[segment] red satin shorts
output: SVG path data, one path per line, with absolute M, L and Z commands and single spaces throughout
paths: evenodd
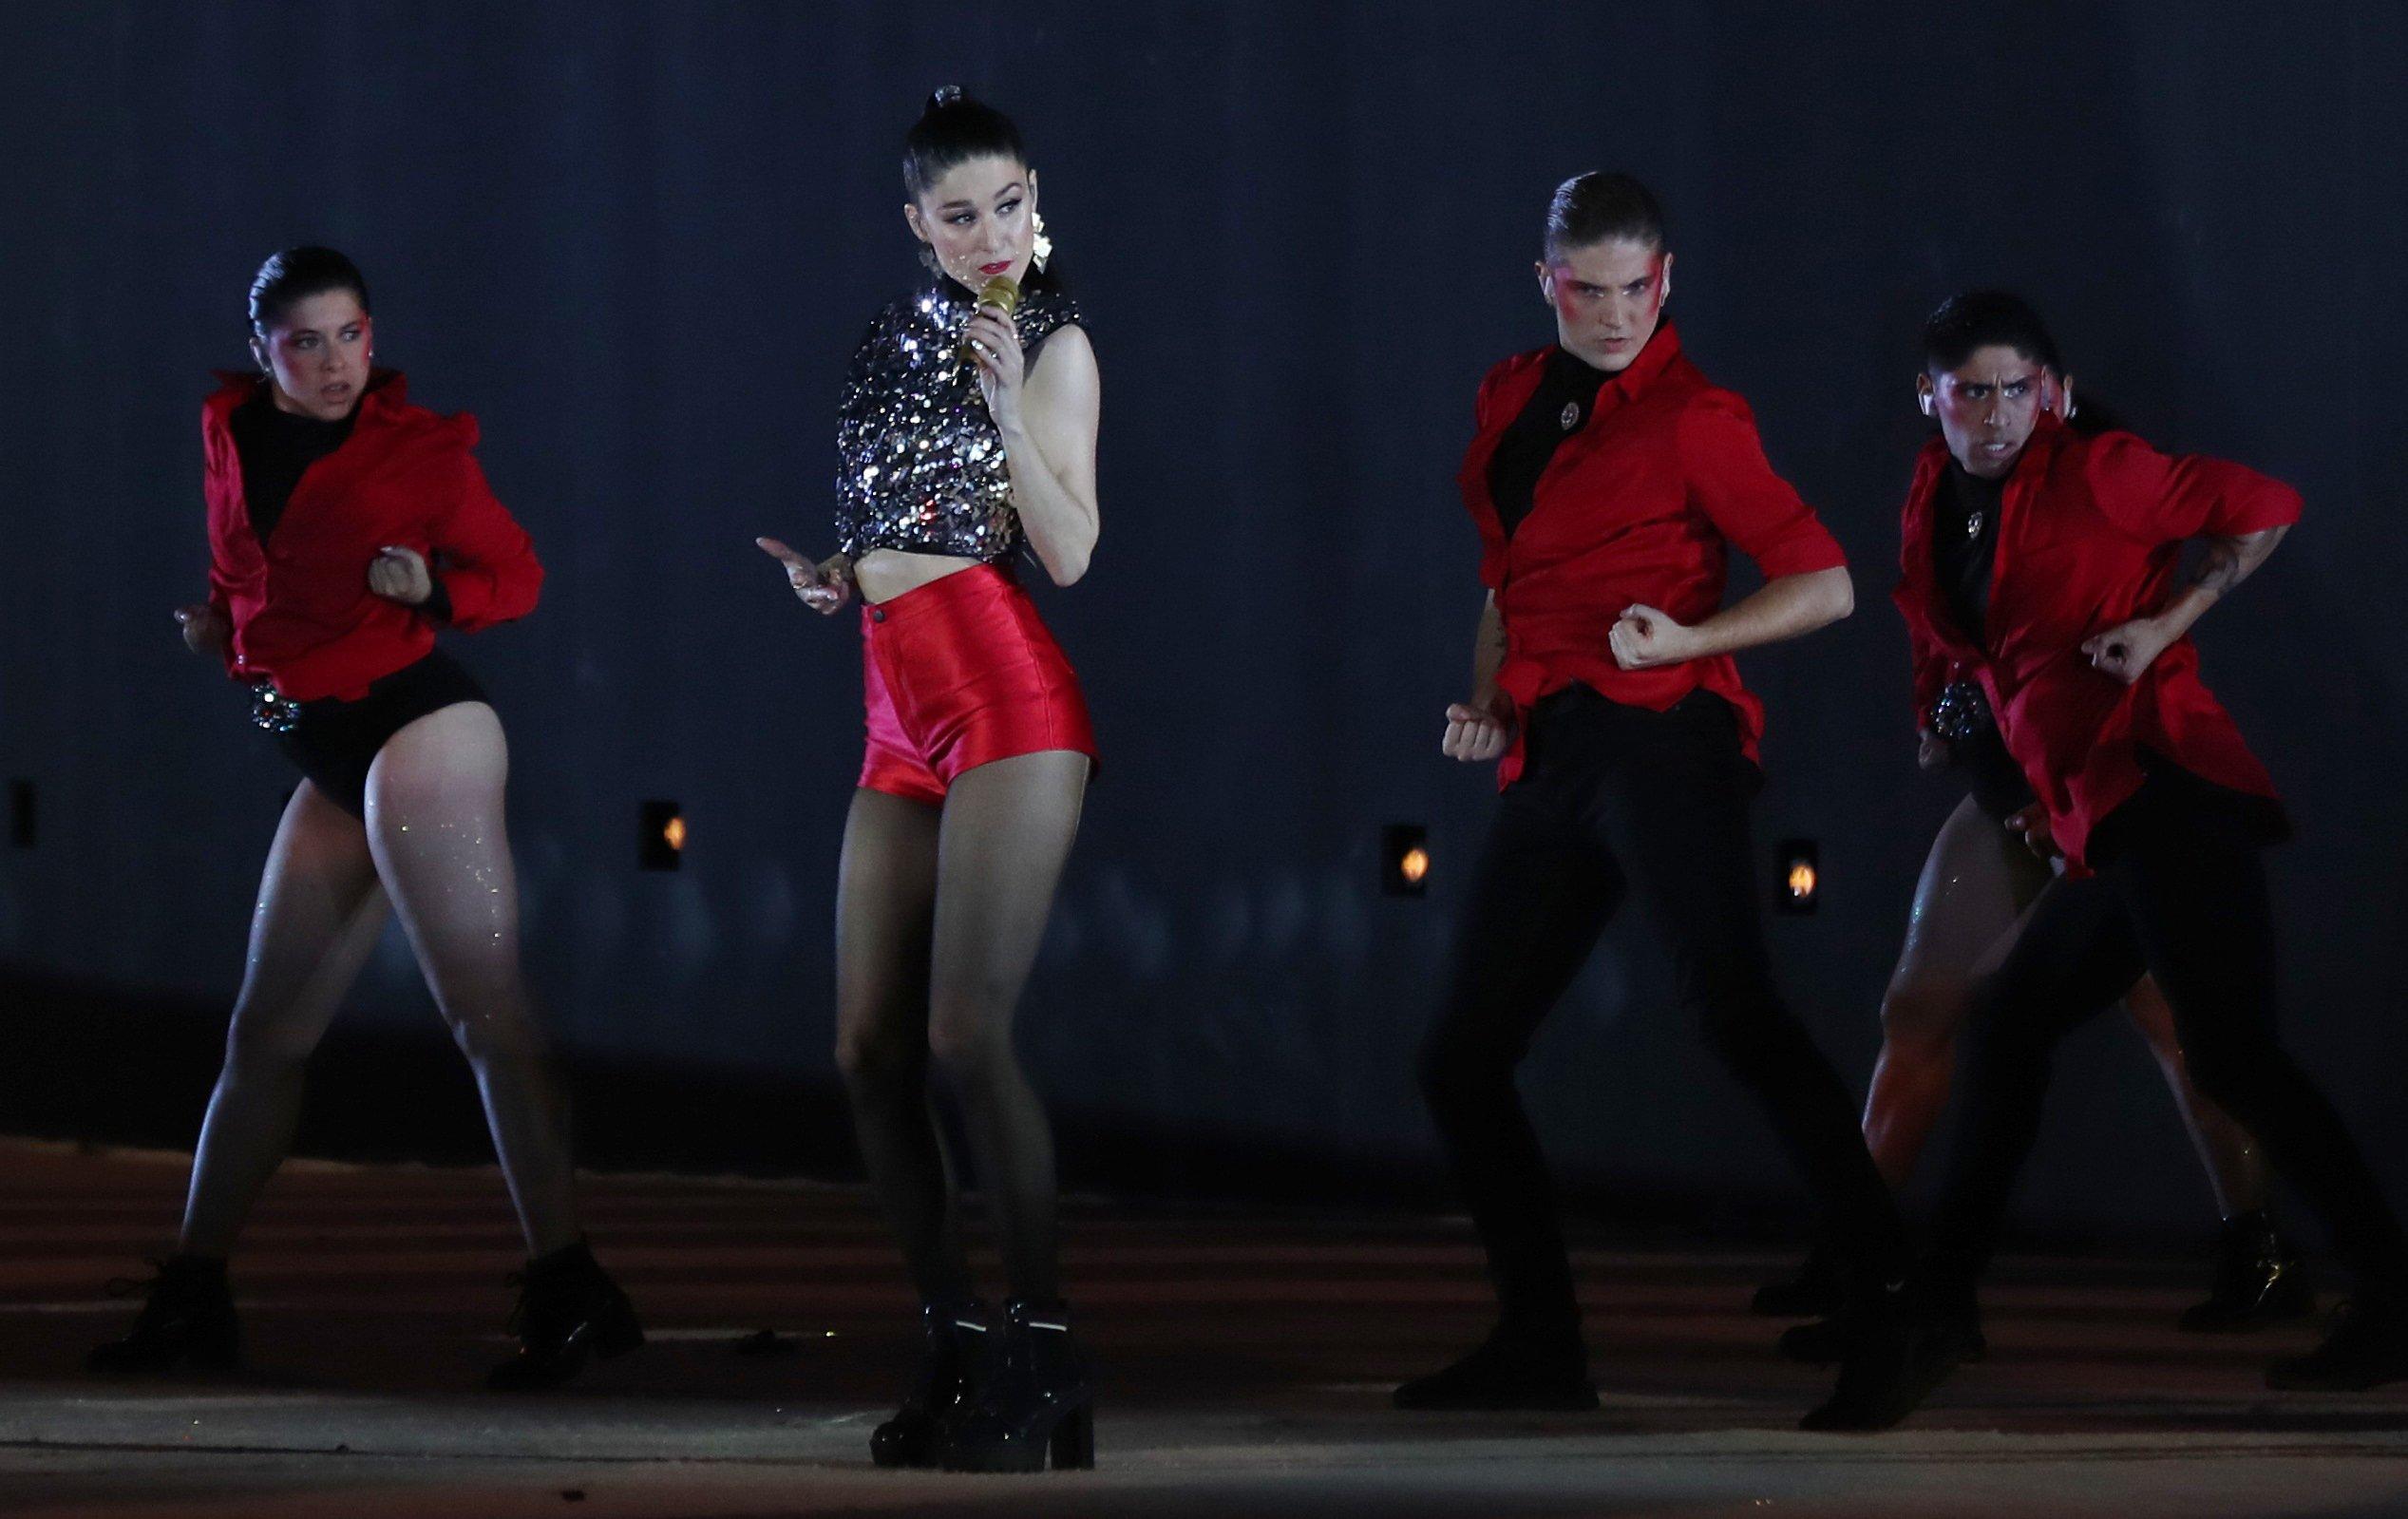
M 858 787 L 939 806 L 956 777 L 975 767 L 1023 754 L 1066 749 L 1097 759 L 1093 731 L 1075 673 L 1026 593 L 1008 570 L 985 564 L 953 573 L 863 611 L 866 750 Z

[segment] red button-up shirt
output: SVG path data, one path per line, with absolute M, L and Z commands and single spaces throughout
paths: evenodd
M 263 383 L 256 375 L 230 375 L 203 407 L 204 484 L 211 552 L 211 603 L 233 626 L 228 673 L 241 680 L 270 679 L 294 701 L 364 696 L 370 682 L 413 663 L 432 648 L 435 636 L 427 617 L 369 590 L 369 565 L 386 545 L 408 546 L 425 556 L 450 600 L 451 625 L 470 632 L 524 615 L 536 602 L 543 573 L 527 536 L 494 497 L 471 451 L 479 430 L 469 415 L 443 416 L 407 402 L 403 375 L 378 370 L 344 444 L 303 472 L 264 547 L 252 529 L 230 418 Z
M 1475 410 L 1476 432 L 1457 478 L 1482 542 L 1481 579 L 1495 595 L 1508 644 L 1496 680 L 1521 713 L 1550 692 L 1580 681 L 1613 701 L 1662 712 L 1700 686 L 1733 703 L 1747 753 L 1754 760 L 1763 728 L 1763 705 L 1743 687 L 1733 659 L 1721 655 L 1642 671 L 1623 670 L 1613 657 L 1607 636 L 1625 606 L 1644 602 L 1691 626 L 1714 615 L 1723 603 L 1729 547 L 1735 544 L 1771 579 L 1843 566 L 1842 548 L 1766 459 L 1748 405 L 1735 392 L 1714 386 L 1681 353 L 1676 331 L 1665 322 L 1629 366 L 1604 384 L 1586 421 L 1559 446 L 1535 486 L 1532 508 L 1507 538 L 1489 494 L 1489 465 L 1503 435 L 1541 384 L 1547 349 L 1504 360 L 1482 381 Z M 1501 788 L 1520 775 L 1525 753 L 1519 738 L 1498 768 Z
M 2236 465 L 2203 457 L 2168 457 L 2127 432 L 2082 437 L 2045 415 L 2001 490 L 1995 566 L 1985 627 L 1971 636 L 1954 625 L 1932 563 L 1933 502 L 1949 458 L 1944 444 L 1935 437 L 1919 459 L 1902 520 L 1902 581 L 1894 596 L 1909 629 L 1918 723 L 1946 682 L 1976 677 L 1988 696 L 2002 736 L 2047 811 L 2055 839 L 2077 872 L 2096 824 L 2137 791 L 2145 778 L 2137 751 L 2146 747 L 2206 780 L 2247 793 L 2274 798 L 2272 780 L 2199 675 L 2197 648 L 2188 636 L 2170 644 L 2130 687 L 2093 667 L 2079 646 L 2094 635 L 2161 609 L 2171 597 L 2184 541 L 2200 535 L 2239 536 L 2296 522 L 2302 500 L 2291 487 Z

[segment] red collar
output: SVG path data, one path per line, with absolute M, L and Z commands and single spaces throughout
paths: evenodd
M 381 420 L 407 403 L 407 377 L 402 371 L 379 368 L 372 370 L 357 414 L 364 420 L 372 417 Z M 258 371 L 235 371 L 218 370 L 212 372 L 219 382 L 219 389 L 209 399 L 208 405 L 213 413 L 222 417 L 253 399 L 266 382 Z
M 1612 376 L 1601 389 L 1601 396 L 1607 390 L 1617 391 L 1617 400 L 1625 403 L 1635 399 L 1680 355 L 1680 344 L 1675 325 L 1670 320 L 1661 320 L 1638 356 Z

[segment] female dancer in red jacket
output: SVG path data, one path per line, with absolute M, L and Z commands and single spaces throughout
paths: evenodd
M 402 375 L 371 368 L 373 332 L 366 282 L 351 261 L 329 248 L 294 248 L 268 259 L 249 295 L 256 374 L 231 376 L 202 409 L 211 559 L 210 600 L 177 611 L 186 643 L 253 687 L 253 716 L 302 771 L 265 864 L 223 1067 L 199 1140 L 180 1236 L 130 1335 L 92 1353 L 94 1369 L 125 1373 L 236 1361 L 239 1332 L 225 1264 L 253 1203 L 288 1150 L 300 1106 L 305 1063 L 395 909 L 450 1031 L 474 1071 L 530 1256 L 516 1316 L 521 1350 L 488 1378 L 498 1388 L 545 1387 L 576 1374 L 590 1353 L 620 1354 L 642 1339 L 629 1301 L 595 1261 L 578 1229 L 565 1114 L 521 972 L 517 892 L 502 814 L 506 751 L 501 722 L 469 674 L 433 645 L 438 624 L 472 632 L 530 611 L 542 577 L 528 539 L 490 492 L 472 453 L 476 424 L 408 404 Z

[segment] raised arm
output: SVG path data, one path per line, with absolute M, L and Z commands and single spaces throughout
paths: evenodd
M 1100 408 L 1100 378 L 1092 348 L 1082 329 L 1065 325 L 1047 336 L 1033 363 L 1026 359 L 1013 326 L 990 308 L 981 308 L 965 332 L 980 368 L 980 385 L 1004 446 L 1014 506 L 1033 550 L 1056 585 L 1071 585 L 1085 574 L 1101 528 L 1095 491 L 1095 457 Z

